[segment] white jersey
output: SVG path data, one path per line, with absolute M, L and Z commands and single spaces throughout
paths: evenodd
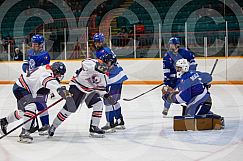
M 51 69 L 51 66 L 49 65 L 44 65 L 46 66 L 41 66 L 32 70 L 29 76 L 28 77 L 26 73 L 21 74 L 20 76 L 16 82 L 17 85 L 24 88 L 29 91 L 32 95 L 34 98 L 35 96 L 36 98 L 37 92 L 39 89 L 44 87 L 53 91 L 55 91 L 62 86 L 59 83 L 55 77 L 54 79 L 54 75 Z
M 87 59 L 82 62 L 81 71 L 78 75 L 74 76 L 70 82 L 70 85 L 74 85 L 80 90 L 85 93 L 89 93 L 94 91 L 94 90 L 98 92 L 100 95 L 104 95 L 106 92 L 106 88 L 107 84 L 106 80 L 109 78 L 104 74 L 95 70 L 95 68 L 97 60 L 95 59 Z

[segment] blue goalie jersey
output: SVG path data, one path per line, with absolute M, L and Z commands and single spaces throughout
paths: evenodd
M 193 53 L 185 49 L 181 48 L 180 47 L 177 54 L 175 54 L 171 51 L 166 52 L 164 55 L 163 60 L 163 64 L 164 80 L 164 84 L 169 86 L 173 88 L 175 88 L 178 83 L 178 80 L 176 76 L 176 69 L 175 65 L 178 60 L 181 59 L 187 59 L 187 60 L 190 64 L 190 70 L 196 70 L 197 65 L 194 60 L 195 56 Z
M 190 115 L 195 115 L 199 114 L 200 108 L 200 106 L 205 106 L 204 103 L 208 100 L 210 99 L 210 94 L 203 84 L 202 79 L 200 73 L 191 71 L 184 74 L 182 76 L 178 85 L 178 87 L 179 93 L 173 96 L 173 102 L 176 103 L 180 104 L 184 103 L 188 106 L 187 107 L 186 113 Z
M 50 63 L 50 56 L 48 52 L 46 51 L 41 51 L 37 53 L 32 49 L 31 49 L 27 51 L 27 60 L 25 61 L 28 61 L 24 63 L 22 67 L 23 71 L 25 72 L 38 67 L 41 66 L 45 65 Z

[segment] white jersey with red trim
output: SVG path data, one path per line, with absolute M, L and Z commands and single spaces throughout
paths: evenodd
M 51 66 L 49 65 L 44 65 L 46 66 L 41 66 L 32 70 L 29 74 L 31 75 L 27 75 L 26 73 L 22 73 L 18 79 L 17 78 L 16 84 L 21 87 L 25 88 L 27 90 L 35 97 L 37 92 L 39 89 L 44 87 L 53 91 L 55 91 L 62 86 L 59 83 L 55 77 L 54 79 L 54 75 L 51 69 Z
M 70 85 L 76 85 L 78 89 L 85 93 L 89 93 L 95 90 L 96 91 L 102 95 L 104 95 L 106 92 L 107 81 L 105 81 L 109 78 L 104 74 L 100 72 L 98 72 L 95 68 L 97 60 L 95 59 L 87 59 L 82 62 L 81 69 L 80 73 L 78 75 L 74 76 L 70 82 Z

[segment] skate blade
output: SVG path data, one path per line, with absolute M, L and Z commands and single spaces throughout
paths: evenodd
M 46 132 L 39 132 L 39 135 L 42 136 L 48 135 L 48 131 L 44 131 Z
M 163 118 L 171 118 L 171 116 L 165 115 L 163 115 Z
M 105 130 L 104 129 L 105 133 L 115 133 L 116 131 L 116 129 L 112 128 L 111 129 Z
M 118 130 L 123 130 L 127 128 L 123 125 L 119 125 L 114 128 Z
M 96 138 L 104 138 L 106 136 L 104 134 L 90 133 L 89 137 Z
M 47 139 L 50 139 L 54 137 L 49 135 L 48 134 Z
M 33 142 L 33 140 L 29 139 L 21 139 L 16 142 L 22 143 L 29 144 Z

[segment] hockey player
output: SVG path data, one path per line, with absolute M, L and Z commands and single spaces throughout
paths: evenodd
M 43 87 L 53 91 L 57 91 L 63 98 L 67 100 L 67 104 L 71 106 L 76 106 L 72 99 L 71 95 L 68 90 L 65 89 L 65 87 L 61 87 L 60 82 L 66 71 L 66 68 L 64 64 L 60 62 L 56 62 L 51 65 L 47 65 L 36 68 L 27 74 L 28 73 L 21 74 L 21 75 L 16 82 L 13 87 L 13 92 L 17 100 L 17 104 L 18 110 L 4 118 L 0 120 L 1 124 L 1 130 L 5 135 L 7 132 L 7 126 L 8 124 L 18 120 L 21 118 L 25 121 L 34 116 L 35 116 L 36 106 L 37 102 L 41 104 L 46 101 L 42 97 L 38 97 L 37 93 L 39 89 L 44 88 Z M 20 142 L 25 142 L 29 143 L 33 141 L 33 139 L 30 135 L 31 121 L 30 121 L 23 125 L 21 134 L 19 136 Z
M 206 82 L 207 80 L 208 82 L 213 79 L 212 78 L 210 74 L 203 73 L 203 78 L 198 72 L 194 71 L 189 71 L 190 65 L 187 59 L 179 59 L 176 63 L 177 78 L 179 78 L 178 89 L 178 91 L 176 91 L 170 87 L 166 86 L 162 87 L 163 99 L 170 103 L 183 104 L 185 103 L 187 106 L 185 113 L 185 115 L 189 116 L 202 115 L 206 114 L 211 113 L 210 111 L 212 104 L 212 102 L 210 94 L 208 90 L 205 86 L 202 80 Z
M 44 37 L 42 35 L 36 34 L 31 38 L 31 42 L 32 46 L 30 50 L 27 51 L 27 60 L 23 63 L 22 67 L 23 71 L 27 73 L 27 75 L 33 70 L 38 67 L 41 66 L 45 65 L 50 63 L 50 56 L 48 52 L 43 50 L 44 41 Z M 40 135 L 46 135 L 47 133 L 48 128 L 50 127 L 49 122 L 49 116 L 48 111 L 47 111 L 42 114 L 41 114 L 40 118 L 42 125 L 42 126 L 39 130 L 38 128 L 40 127 L 32 127 L 32 130 L 33 132 L 38 129 Z M 41 99 L 47 100 L 47 97 L 50 92 L 50 90 L 45 88 L 43 88 L 38 91 L 38 97 L 44 97 Z M 36 103 L 37 107 L 37 110 L 40 111 L 46 108 L 46 101 L 41 104 L 40 103 Z
M 111 61 L 113 66 L 112 70 L 110 71 L 109 76 L 107 90 L 111 96 L 115 99 L 117 103 L 114 105 L 109 104 L 109 103 L 105 98 L 104 100 L 106 115 L 107 124 L 103 127 L 102 128 L 102 129 L 107 131 L 108 132 L 114 132 L 114 126 L 118 129 L 125 129 L 125 125 L 123 117 L 121 111 L 121 106 L 119 102 L 121 95 L 122 88 L 123 82 L 127 80 L 128 79 L 121 66 L 117 63 L 117 59 L 115 54 L 114 53 L 110 48 L 106 47 L 105 47 L 100 50 L 96 52 L 96 57 L 99 59 L 103 60 L 104 62 Z M 114 117 L 116 120 L 116 122 L 114 122 Z M 103 56 L 106 55 L 105 57 Z
M 176 76 L 176 70 L 175 65 L 177 61 L 178 60 L 183 58 L 190 62 L 190 70 L 196 70 L 197 65 L 195 62 L 194 58 L 195 58 L 194 54 L 186 49 L 182 48 L 180 48 L 180 42 L 178 38 L 174 37 L 171 37 L 169 41 L 169 51 L 164 54 L 163 61 L 164 82 L 164 86 L 168 86 L 174 89 L 176 88 L 178 82 L 178 78 Z M 168 113 L 168 111 L 171 105 L 172 104 L 165 100 L 164 101 L 164 109 L 162 113 L 165 117 Z
M 75 102 L 76 106 L 72 107 L 64 106 L 57 115 L 53 122 L 48 132 L 49 136 L 53 136 L 56 129 L 63 121 L 76 111 L 80 104 L 85 101 L 88 108 L 93 108 L 92 116 L 91 118 L 89 132 L 90 132 L 90 136 L 95 137 L 104 137 L 104 131 L 98 127 L 101 119 L 103 107 L 103 103 L 100 97 L 103 97 L 111 102 L 109 104 L 114 104 L 116 103 L 110 95 L 106 91 L 107 82 L 107 77 L 105 73 L 109 72 L 111 66 L 111 62 L 109 61 L 105 63 L 103 61 L 96 59 L 87 59 L 83 61 L 80 69 L 76 71 L 76 75 L 71 79 L 70 84 L 69 90 Z
M 96 33 L 93 37 L 94 46 L 96 51 L 97 52 L 103 49 L 104 48 L 104 44 L 105 38 L 103 33 Z

